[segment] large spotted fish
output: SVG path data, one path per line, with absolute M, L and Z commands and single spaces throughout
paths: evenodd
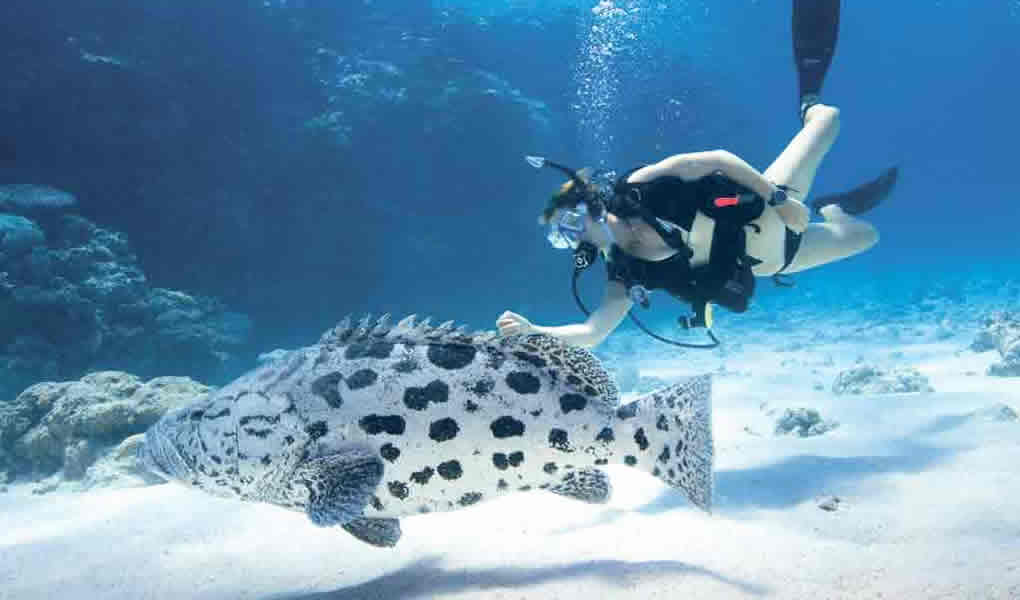
M 148 431 L 139 456 L 156 473 L 217 495 L 267 503 L 306 513 L 317 526 L 340 525 L 363 542 L 390 547 L 400 538 L 399 517 L 455 509 L 509 493 L 539 489 L 591 503 L 606 502 L 611 488 L 601 465 L 620 463 L 644 470 L 681 489 L 696 506 L 709 510 L 713 483 L 709 376 L 697 376 L 619 407 L 617 388 L 599 361 L 589 352 L 542 335 L 501 338 L 492 333 L 468 334 L 447 324 L 434 327 L 410 317 L 391 327 L 386 317 L 352 326 L 348 320 L 324 334 L 317 345 L 297 350 L 260 367 L 188 407 L 168 414 Z

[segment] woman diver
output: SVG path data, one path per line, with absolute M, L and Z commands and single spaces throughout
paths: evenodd
M 647 290 L 662 289 L 693 306 L 694 315 L 681 322 L 687 326 L 707 327 L 714 344 L 685 344 L 662 338 L 637 325 L 658 339 L 686 347 L 713 347 L 719 343 L 711 332 L 711 304 L 718 304 L 737 313 L 747 310 L 756 277 L 773 276 L 777 284 L 788 285 L 779 276 L 817 267 L 858 254 L 876 244 L 879 237 L 875 227 L 853 216 L 876 206 L 891 190 L 898 174 L 895 168 L 850 192 L 816 199 L 810 203 L 823 221 L 809 224 L 811 210 L 804 204 L 820 163 L 836 139 L 840 126 L 838 109 L 820 102 L 819 94 L 837 43 L 840 0 L 793 0 L 794 55 L 799 79 L 801 129 L 763 174 L 730 152 L 719 150 L 673 155 L 659 162 L 629 171 L 610 185 L 586 170 L 579 172 L 536 156 L 527 158 L 534 167 L 550 166 L 571 177 L 554 195 L 539 220 L 549 227 L 549 241 L 556 247 L 574 249 L 576 297 L 576 275 L 602 255 L 606 260 L 609 278 L 602 303 L 583 323 L 549 327 L 535 325 L 519 314 L 508 311 L 498 317 L 497 326 L 502 335 L 544 333 L 573 344 L 592 348 L 612 332 L 637 302 L 647 307 Z

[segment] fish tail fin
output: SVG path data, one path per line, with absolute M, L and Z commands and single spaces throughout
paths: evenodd
M 693 377 L 648 394 L 620 408 L 618 414 L 623 418 L 634 417 L 634 439 L 638 452 L 625 457 L 626 464 L 642 467 L 672 487 L 680 488 L 694 505 L 706 511 L 711 512 L 714 483 L 713 467 L 714 455 L 711 415 L 711 376 L 706 374 Z

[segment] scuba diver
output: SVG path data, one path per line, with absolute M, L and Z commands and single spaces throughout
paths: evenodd
M 540 333 L 558 337 L 570 344 L 589 347 L 599 344 L 629 313 L 641 329 L 658 340 L 682 347 L 711 348 L 720 344 L 712 332 L 712 304 L 740 313 L 747 310 L 758 277 L 772 277 L 777 285 L 792 286 L 785 276 L 853 256 L 875 245 L 880 237 L 873 226 L 855 217 L 880 203 L 891 192 L 899 173 L 894 166 L 876 179 L 845 193 L 817 198 L 805 204 L 818 167 L 837 137 L 840 125 L 838 108 L 820 102 L 821 87 L 836 47 L 840 9 L 839 0 L 793 0 L 793 39 L 795 63 L 798 71 L 801 128 L 778 157 L 762 174 L 736 155 L 724 150 L 680 154 L 628 171 L 614 181 L 588 169 L 577 171 L 537 156 L 526 157 L 533 167 L 553 167 L 569 176 L 538 219 L 549 228 L 548 238 L 554 247 L 574 250 L 574 296 L 587 318 L 583 323 L 542 327 L 509 310 L 496 319 L 501 335 Z M 705 327 L 712 343 L 692 344 L 664 338 L 648 330 L 631 310 L 634 304 L 649 308 L 648 292 L 658 288 L 691 305 L 694 313 L 679 320 L 684 328 Z M 606 261 L 609 280 L 600 306 L 590 313 L 577 294 L 577 276 L 601 256 Z M 823 220 L 809 224 L 812 208 Z

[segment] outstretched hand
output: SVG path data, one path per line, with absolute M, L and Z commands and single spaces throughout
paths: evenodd
M 497 325 L 500 334 L 504 336 L 517 335 L 525 335 L 534 332 L 534 326 L 524 317 L 510 311 L 506 311 L 497 318 Z

